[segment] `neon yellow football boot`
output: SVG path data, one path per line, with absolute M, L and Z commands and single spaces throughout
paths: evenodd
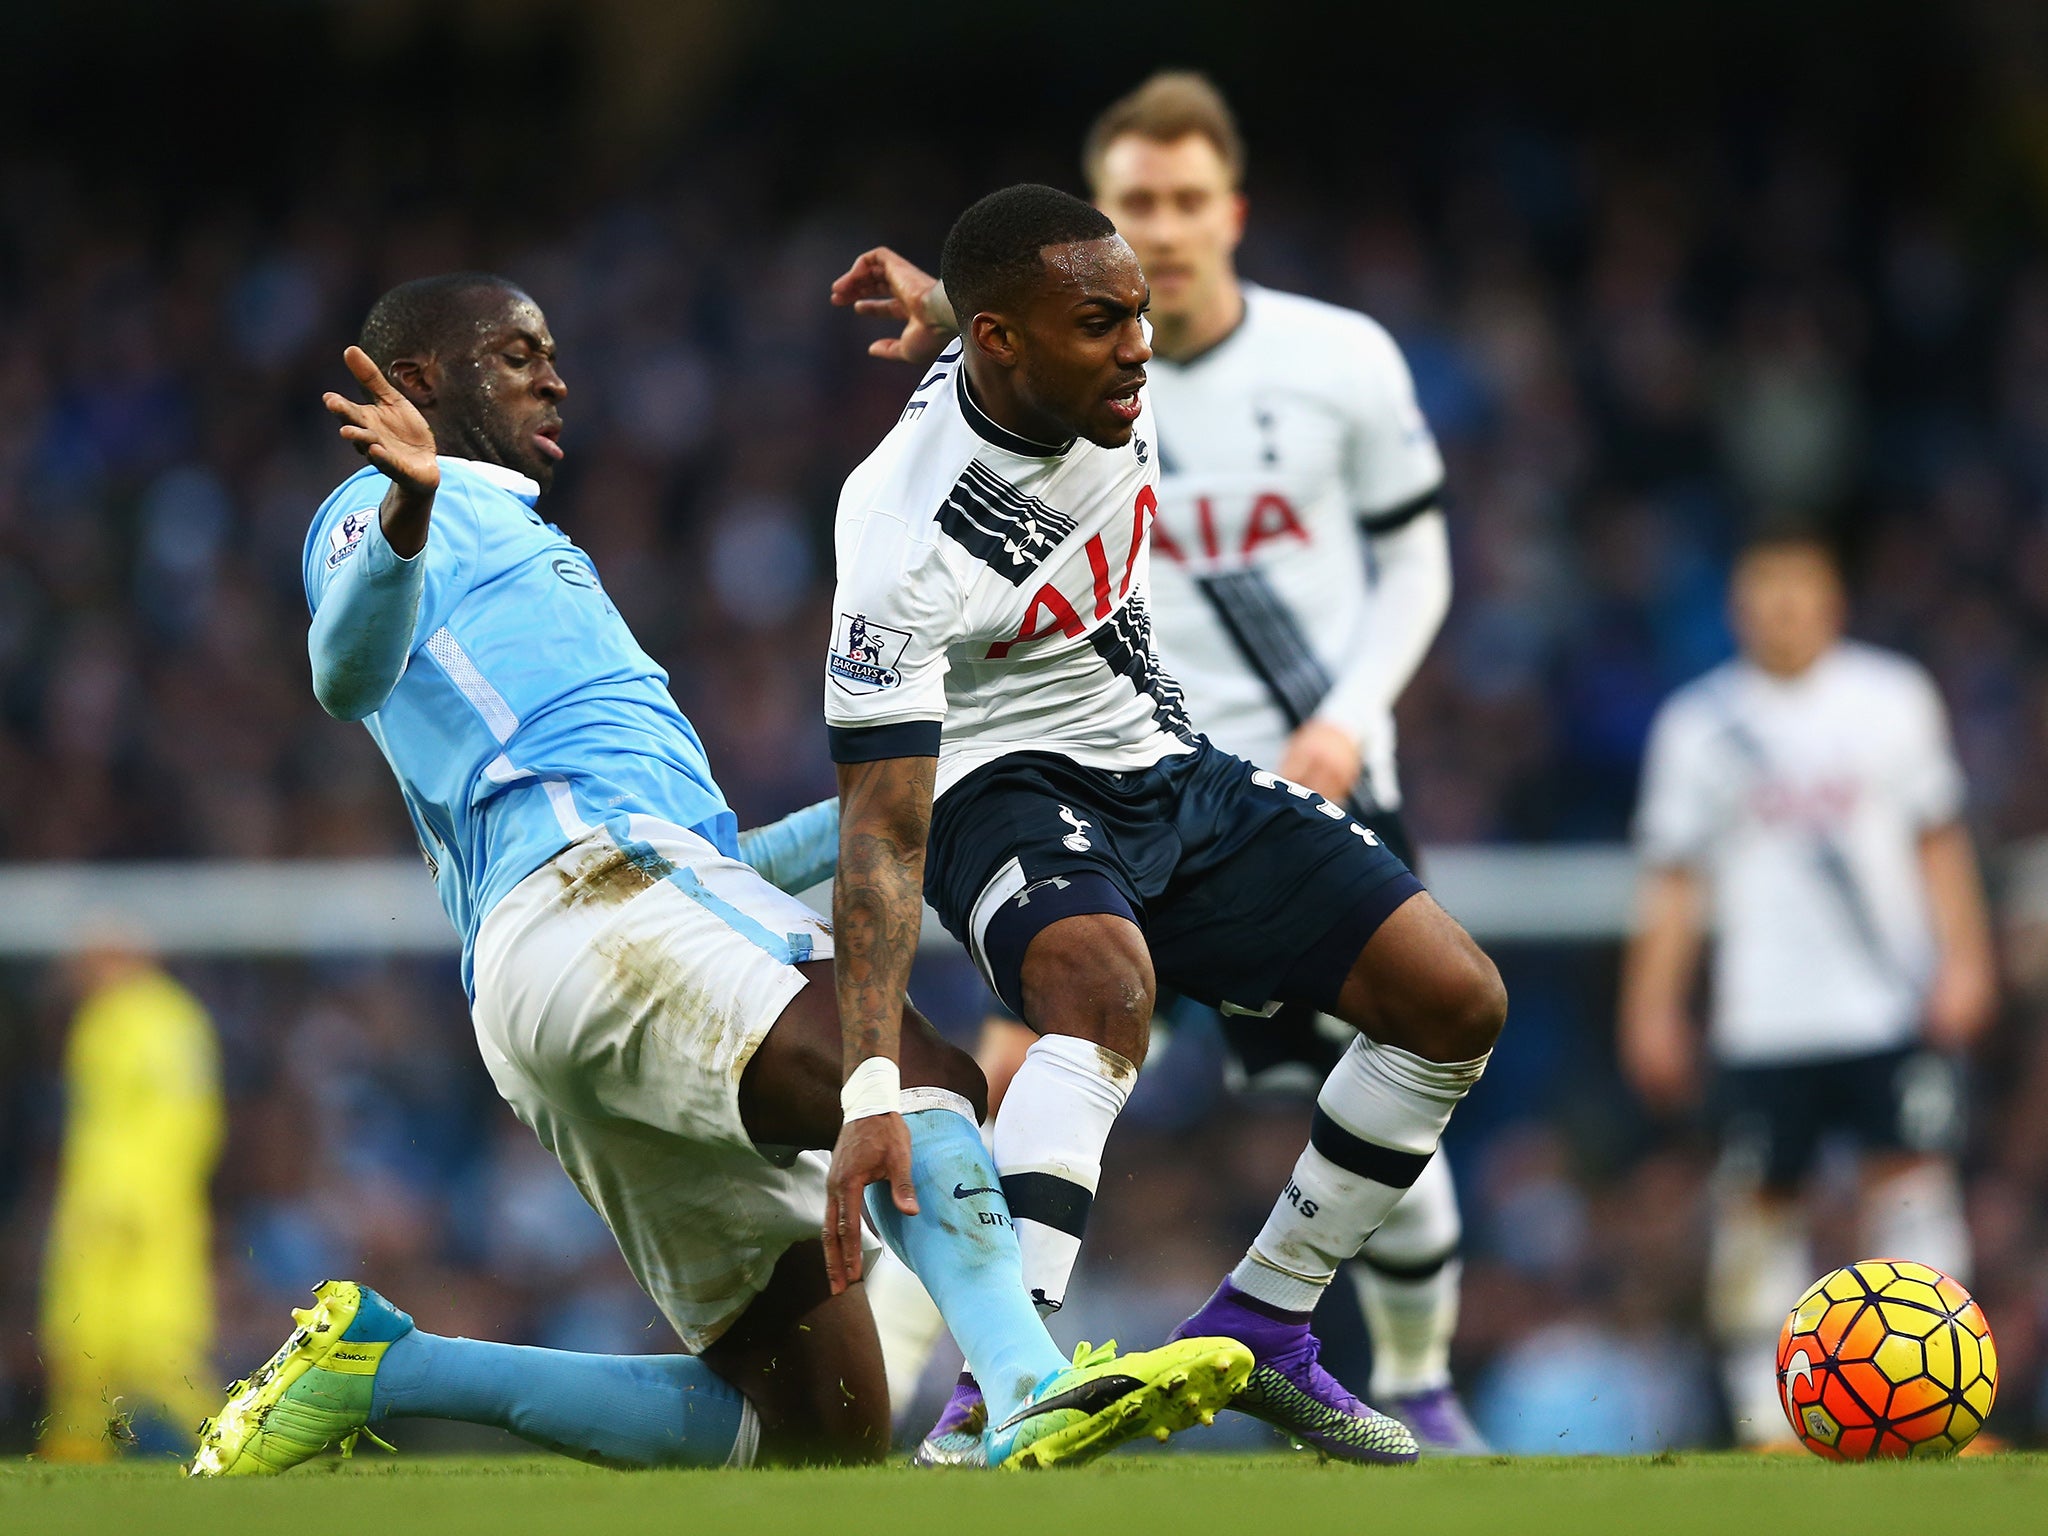
M 1079 1345 L 1072 1365 L 1045 1378 L 1017 1414 L 987 1430 L 987 1465 L 1005 1469 L 1042 1469 L 1083 1464 L 1144 1433 L 1164 1441 L 1173 1432 L 1210 1422 L 1246 1382 L 1254 1366 L 1252 1353 L 1236 1340 L 1214 1337 L 1177 1340 L 1156 1349 L 1118 1357 L 1114 1342 L 1101 1346 Z
M 327 1281 L 315 1288 L 313 1307 L 294 1310 L 295 1329 L 266 1364 L 230 1388 L 226 1405 L 199 1427 L 200 1448 L 186 1471 L 194 1477 L 277 1475 L 337 1444 L 348 1456 L 360 1434 L 381 1445 L 385 1444 L 367 1429 L 376 1372 L 389 1345 L 413 1330 L 413 1320 L 372 1290 L 352 1282 Z

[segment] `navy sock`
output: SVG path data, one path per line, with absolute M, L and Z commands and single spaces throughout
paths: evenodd
M 620 1467 L 717 1466 L 750 1462 L 758 1431 L 742 1394 L 695 1357 L 594 1355 L 437 1336 L 414 1330 L 390 1345 L 378 1369 L 372 1398 L 372 1418 L 434 1418 L 497 1426 L 548 1449 L 586 1461 Z

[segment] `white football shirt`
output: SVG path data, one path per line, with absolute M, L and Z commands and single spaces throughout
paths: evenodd
M 1181 692 L 1154 658 L 1145 598 L 1149 528 L 1157 506 L 1152 416 L 1144 397 L 1130 442 L 1112 450 L 1079 439 L 1059 446 L 1034 443 L 997 426 L 970 398 L 958 340 L 931 367 L 897 424 L 843 485 L 836 523 L 837 587 L 826 675 L 826 713 L 835 761 L 864 761 L 938 751 L 937 794 L 1007 753 L 1028 750 L 1057 753 L 1085 766 L 1130 771 L 1192 749 Z
M 1883 1051 L 1915 1040 L 1935 952 L 1917 847 L 1920 835 L 1959 816 L 1965 792 L 1940 699 L 1929 674 L 1908 659 L 1864 645 L 1844 642 L 1795 679 L 1779 679 L 1742 660 L 1726 663 L 1678 692 L 1659 711 L 1651 731 L 1636 829 L 1641 854 L 1650 864 L 1691 866 L 1707 879 L 1717 936 L 1713 968 L 1711 1043 L 1718 1057 L 1736 1065 Z
M 1312 299 L 1245 284 L 1245 313 L 1236 330 L 1194 359 L 1176 364 L 1156 355 L 1147 369 L 1159 423 L 1159 512 L 1153 535 L 1153 602 L 1160 655 L 1186 689 L 1193 723 L 1224 749 L 1268 766 L 1278 762 L 1294 726 L 1314 714 L 1360 652 L 1372 592 L 1360 531 L 1389 530 L 1438 503 L 1445 470 L 1398 346 L 1381 326 L 1362 314 Z M 1366 786 L 1378 806 L 1398 806 L 1392 720 L 1384 715 L 1358 724 L 1370 747 Z

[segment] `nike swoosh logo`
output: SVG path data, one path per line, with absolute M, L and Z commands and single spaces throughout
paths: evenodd
M 1146 1384 L 1140 1379 L 1118 1374 L 1103 1376 L 1038 1401 L 1027 1404 L 997 1428 L 998 1433 L 1008 1430 L 1029 1418 L 1070 1408 L 1092 1415 Z
M 976 1195 L 1001 1193 L 1000 1189 L 992 1187 L 984 1188 L 966 1188 L 957 1183 L 952 1193 L 955 1199 L 965 1199 Z

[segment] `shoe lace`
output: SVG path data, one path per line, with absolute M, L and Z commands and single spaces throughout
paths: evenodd
M 1321 1340 L 1310 1330 L 1297 1346 L 1287 1351 L 1284 1357 L 1286 1367 L 1307 1376 L 1320 1390 L 1340 1397 L 1345 1404 L 1362 1410 L 1366 1406 L 1345 1385 L 1320 1365 Z
M 366 1427 L 359 1427 L 342 1438 L 339 1443 L 340 1456 L 345 1460 L 352 1458 L 358 1438 L 365 1438 L 386 1452 L 394 1455 L 397 1454 L 395 1446 L 384 1440 Z
M 1116 1357 L 1117 1343 L 1112 1339 L 1101 1345 L 1093 1345 L 1085 1341 L 1076 1345 L 1072 1358 L 1074 1368 L 1085 1368 L 1107 1363 Z

